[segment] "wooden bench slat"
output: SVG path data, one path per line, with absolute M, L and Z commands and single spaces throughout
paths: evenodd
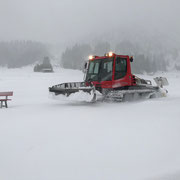
M 0 101 L 11 101 L 13 99 L 0 99 Z
M 13 92 L 0 92 L 0 96 L 13 96 Z

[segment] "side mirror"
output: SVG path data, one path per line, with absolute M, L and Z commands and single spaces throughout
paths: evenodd
M 129 58 L 130 62 L 133 62 L 134 58 L 133 60 L 133 56 L 130 56 Z
M 84 64 L 83 73 L 86 73 L 88 66 L 88 62 L 85 62 Z
M 84 69 L 87 69 L 87 61 L 84 65 Z

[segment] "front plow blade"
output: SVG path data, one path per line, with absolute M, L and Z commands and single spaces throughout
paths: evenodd
M 64 83 L 53 86 L 49 88 L 49 92 L 53 93 L 56 96 L 62 97 L 63 100 L 68 99 L 68 100 L 77 101 L 95 102 L 96 101 L 96 97 L 95 88 L 93 85 L 87 87 L 85 82 L 74 82 L 72 83 Z

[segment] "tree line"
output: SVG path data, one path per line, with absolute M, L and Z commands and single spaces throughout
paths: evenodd
M 38 42 L 30 41 L 13 41 L 9 42 L 0 42 L 0 66 L 6 66 L 9 68 L 16 68 L 32 64 L 37 61 L 44 58 L 45 56 L 49 56 L 49 52 L 47 46 L 42 43 Z
M 85 62 L 88 58 L 89 55 L 94 55 L 103 56 L 107 52 L 114 50 L 115 53 L 118 54 L 134 56 L 134 61 L 132 64 L 132 69 L 133 73 L 142 73 L 146 72 L 149 73 L 153 73 L 159 71 L 166 71 L 172 69 L 180 70 L 180 50 L 173 48 L 167 48 L 147 42 L 148 46 L 143 44 L 127 41 L 129 40 L 125 40 L 118 43 L 112 45 L 108 42 L 99 41 L 92 44 L 88 43 L 76 44 L 70 47 L 67 47 L 62 54 L 60 63 L 62 67 L 70 69 L 75 69 L 82 70 Z M 39 42 L 29 41 L 12 41 L 10 42 L 0 42 L 0 66 L 6 66 L 9 68 L 16 68 L 32 64 L 40 60 L 42 60 L 47 56 L 51 56 L 49 48 L 47 45 Z
M 134 56 L 134 61 L 132 64 L 132 69 L 133 73 L 154 73 L 158 71 L 167 71 L 171 65 L 170 63 L 173 63 L 174 68 L 178 70 L 179 70 L 180 66 L 175 62 L 180 60 L 180 56 L 178 51 L 177 49 L 169 50 L 168 51 L 161 48 L 161 49 L 157 47 L 157 51 L 154 51 L 150 48 L 145 48 L 138 45 L 138 44 L 127 41 L 123 41 L 119 43 L 112 49 L 115 49 L 114 53 L 118 54 Z M 66 48 L 66 49 L 62 54 L 61 61 L 61 65 L 65 68 L 73 69 L 77 69 L 81 70 L 83 68 L 83 64 L 87 59 L 88 61 L 88 55 L 94 55 L 103 56 L 107 51 L 108 53 L 111 49 L 111 45 L 107 42 L 99 42 L 94 45 L 86 44 L 79 44 L 81 45 L 75 44 L 74 46 Z

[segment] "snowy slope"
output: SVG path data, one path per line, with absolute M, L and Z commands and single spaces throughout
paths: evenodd
M 72 180 L 139 180 L 152 179 L 156 180 L 165 177 L 169 180 L 175 177 L 174 179 L 180 179 L 180 83 L 180 74 L 176 73 L 169 73 L 164 75 L 168 78 L 170 84 L 168 97 L 164 98 L 135 102 L 117 103 L 103 103 L 99 102 L 95 104 L 67 102 L 56 101 L 49 98 L 48 87 L 58 83 L 72 81 L 82 81 L 83 75 L 80 71 L 57 69 L 55 73 L 51 74 L 36 73 L 32 72 L 32 68 L 26 68 L 11 70 L 0 68 L 0 91 L 13 90 L 14 92 L 13 101 L 8 103 L 9 109 L 0 109 L 0 180 L 57 180 L 61 179 Z M 148 79 L 152 79 L 152 77 L 144 76 Z

